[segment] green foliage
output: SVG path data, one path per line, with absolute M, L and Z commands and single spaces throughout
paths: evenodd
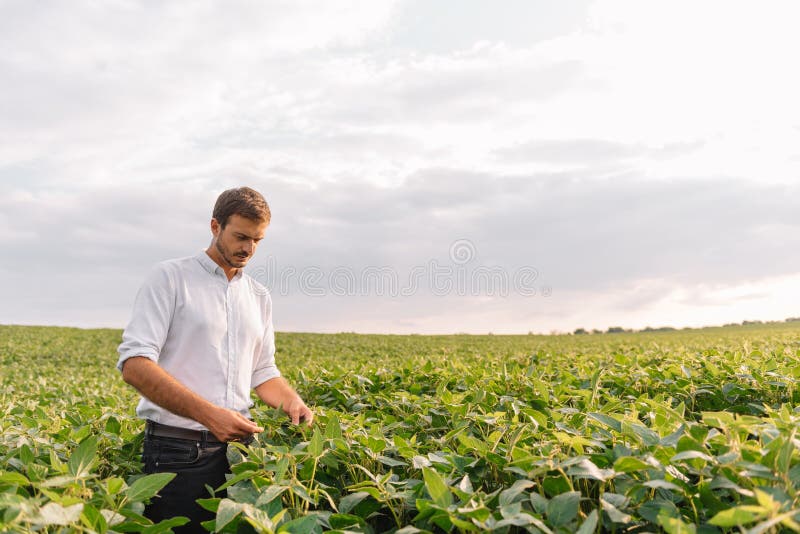
M 202 504 L 217 515 L 206 527 L 226 532 L 582 532 L 663 531 L 672 533 L 800 531 L 800 456 L 798 452 L 800 324 L 792 322 L 700 330 L 571 336 L 390 336 L 278 334 L 278 364 L 316 412 L 314 428 L 293 427 L 281 411 L 257 405 L 252 414 L 265 430 L 251 446 L 230 445 L 233 476 Z M 137 396 L 114 369 L 120 331 L 0 326 L 0 411 L 0 531 L 167 532 L 185 520 L 178 518 L 153 525 L 141 516 L 144 504 L 168 482 L 169 475 L 142 476 L 139 460 L 142 424 L 133 414 Z

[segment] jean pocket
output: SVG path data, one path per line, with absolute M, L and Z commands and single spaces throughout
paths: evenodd
M 198 443 L 192 442 L 160 441 L 156 443 L 156 448 L 154 461 L 155 467 L 162 469 L 169 467 L 189 466 L 195 464 L 201 456 L 201 450 Z

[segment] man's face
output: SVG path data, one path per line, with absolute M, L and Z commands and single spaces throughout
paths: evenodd
M 230 217 L 224 229 L 222 229 L 216 219 L 212 219 L 211 226 L 215 241 L 215 247 L 222 259 L 229 267 L 238 268 L 243 268 L 252 257 L 259 243 L 263 238 L 269 222 L 258 222 L 235 214 Z

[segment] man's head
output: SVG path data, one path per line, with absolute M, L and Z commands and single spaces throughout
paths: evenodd
M 227 190 L 220 194 L 214 206 L 212 217 L 216 219 L 222 229 L 226 226 L 230 217 L 235 214 L 257 222 L 264 222 L 269 223 L 271 217 L 271 213 L 268 204 L 262 195 L 253 189 L 248 187 L 241 187 Z
M 253 189 L 247 187 L 225 190 L 218 198 L 214 207 L 211 228 L 213 236 L 212 245 L 208 251 L 213 259 L 224 268 L 238 269 L 244 267 L 255 252 L 258 244 L 264 236 L 266 229 L 270 222 L 271 214 L 267 203 L 262 195 Z

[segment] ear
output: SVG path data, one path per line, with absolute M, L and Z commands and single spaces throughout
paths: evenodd
M 210 223 L 210 227 L 213 235 L 215 238 L 218 237 L 219 233 L 221 229 L 219 222 L 214 218 L 212 218 Z

